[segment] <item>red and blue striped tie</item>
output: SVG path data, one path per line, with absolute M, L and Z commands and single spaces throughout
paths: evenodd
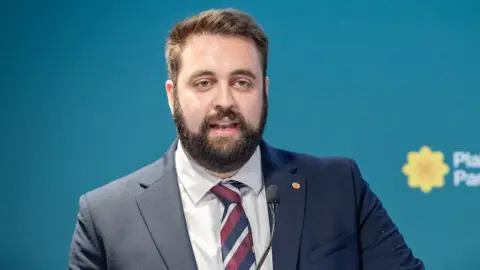
M 253 269 L 255 264 L 255 256 L 253 250 L 253 240 L 252 235 L 247 217 L 241 204 L 241 194 L 239 190 L 241 183 L 234 181 L 230 181 L 225 183 L 217 185 L 211 189 L 212 193 L 215 194 L 225 207 L 224 210 L 221 222 L 221 232 L 220 230 L 221 246 L 224 269 L 227 270 L 246 270 Z

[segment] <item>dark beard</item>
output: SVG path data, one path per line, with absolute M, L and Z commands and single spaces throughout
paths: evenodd
M 200 128 L 200 133 L 192 132 L 187 126 L 185 120 L 178 98 L 177 88 L 174 91 L 174 103 L 173 101 L 174 112 L 173 116 L 176 126 L 179 138 L 188 156 L 201 166 L 210 171 L 218 173 L 226 173 L 235 171 L 241 168 L 251 157 L 262 139 L 263 134 L 266 123 L 268 108 L 267 96 L 265 90 L 263 97 L 262 111 L 258 129 L 256 129 L 247 123 L 242 115 L 229 108 L 218 108 L 215 117 L 205 118 Z M 240 139 L 226 138 L 217 138 L 209 141 L 208 134 L 210 127 L 209 123 L 213 120 L 222 119 L 227 116 L 231 121 L 237 121 L 241 137 Z

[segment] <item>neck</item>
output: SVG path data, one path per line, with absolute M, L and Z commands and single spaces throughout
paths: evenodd
M 216 177 L 221 178 L 219 179 L 224 179 L 229 178 L 236 174 L 238 171 L 224 173 L 220 173 L 214 172 L 207 170 L 207 172 Z

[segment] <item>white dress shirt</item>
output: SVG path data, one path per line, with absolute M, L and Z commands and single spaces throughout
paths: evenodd
M 210 189 L 222 180 L 210 174 L 187 157 L 179 141 L 175 156 L 175 162 L 186 220 L 193 250 L 199 270 L 224 270 L 223 265 L 220 241 L 221 219 L 224 207 L 215 195 L 211 193 Z M 237 174 L 227 180 L 231 179 L 241 182 L 250 188 L 242 188 L 242 205 L 246 214 L 251 227 L 257 264 L 268 245 L 270 238 L 270 229 L 268 213 L 268 209 L 262 175 L 260 151 L 258 147 L 250 160 L 241 168 Z M 273 265 L 270 251 L 261 269 L 266 270 L 273 270 Z

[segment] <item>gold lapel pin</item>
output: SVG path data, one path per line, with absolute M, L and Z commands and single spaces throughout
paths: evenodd
M 300 184 L 296 182 L 294 182 L 293 181 L 292 186 L 294 189 L 299 189 L 300 188 Z

